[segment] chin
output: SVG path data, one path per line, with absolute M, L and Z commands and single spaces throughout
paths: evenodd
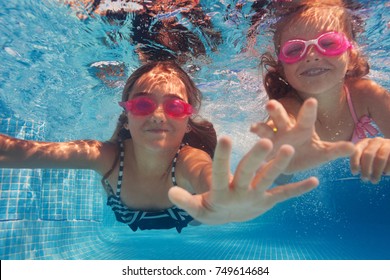
M 146 144 L 146 142 L 144 143 L 148 146 L 152 149 L 158 151 L 169 149 L 176 148 L 180 145 L 180 142 L 172 141 L 165 139 L 161 139 L 163 140 L 158 140 L 150 141 Z

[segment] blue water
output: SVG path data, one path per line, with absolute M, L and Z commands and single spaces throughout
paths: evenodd
M 384 178 L 379 185 L 366 184 L 350 174 L 347 160 L 343 159 L 295 176 L 297 180 L 315 174 L 321 181 L 321 185 L 309 194 L 280 204 L 263 216 L 248 222 L 186 228 L 179 235 L 175 230 L 131 232 L 126 225 L 118 223 L 105 203 L 105 194 L 100 184 L 100 178 L 93 171 L 65 170 L 18 170 L 0 169 L 0 259 L 245 259 L 390 259 L 390 178 Z M 54 0 L 0 1 L 0 132 L 24 139 L 58 141 L 84 138 L 106 140 L 113 132 L 119 112 L 117 101 L 120 97 L 123 81 L 119 80 L 115 87 L 108 87 L 95 77 L 91 64 L 98 61 L 119 61 L 125 63 L 127 75 L 139 65 L 132 45 L 125 41 L 104 44 L 107 32 L 125 28 L 109 25 L 98 18 L 84 23 L 76 19 L 69 10 L 56 4 Z M 224 42 L 215 53 L 207 48 L 208 56 L 192 62 L 201 69 L 192 76 L 205 95 L 201 114 L 215 124 L 218 134 L 230 135 L 234 141 L 233 168 L 237 161 L 256 139 L 248 131 L 250 123 L 267 118 L 262 106 L 266 101 L 258 69 L 259 58 L 242 52 L 248 23 L 249 5 L 228 22 L 224 20 L 226 7 L 231 1 L 204 1 L 204 8 L 213 18 L 214 25 L 223 32 Z M 370 77 L 386 88 L 390 88 L 390 67 L 388 56 L 390 49 L 389 29 L 390 15 L 386 1 L 366 1 L 366 8 L 362 13 L 367 19 L 364 33 L 360 40 L 363 50 L 369 55 L 371 67 Z M 257 44 L 258 49 L 269 46 L 270 35 L 265 22 Z

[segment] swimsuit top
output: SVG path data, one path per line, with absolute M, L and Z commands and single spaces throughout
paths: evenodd
M 182 228 L 186 227 L 193 219 L 187 212 L 175 206 L 165 209 L 154 211 L 146 211 L 131 209 L 121 202 L 120 196 L 122 183 L 124 160 L 124 150 L 123 143 L 120 141 L 120 160 L 117 189 L 116 194 L 112 193 L 108 196 L 107 204 L 111 207 L 115 214 L 117 221 L 127 224 L 134 232 L 139 228 L 140 230 L 153 229 L 167 229 L 176 228 L 179 233 L 181 232 Z M 181 145 L 174 158 L 172 164 L 171 176 L 173 185 L 176 187 L 175 168 L 178 155 L 183 145 Z
M 367 138 L 369 136 L 373 137 L 379 134 L 379 130 L 375 127 L 375 123 L 371 118 L 366 115 L 364 115 L 359 119 L 358 119 L 351 100 L 350 94 L 348 88 L 344 86 L 347 98 L 347 102 L 349 107 L 350 112 L 354 121 L 355 125 L 351 141 L 354 143 L 358 142 L 361 139 Z

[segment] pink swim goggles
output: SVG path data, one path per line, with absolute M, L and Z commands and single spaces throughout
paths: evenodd
M 301 60 L 305 56 L 310 45 L 314 45 L 319 52 L 324 55 L 329 56 L 334 56 L 339 55 L 343 53 L 352 46 L 352 45 L 344 34 L 332 31 L 321 34 L 318 38 L 312 40 L 304 41 L 306 40 L 296 39 L 290 40 L 284 43 L 281 49 L 278 57 L 280 61 L 289 64 L 295 63 Z
M 149 97 L 145 96 L 139 96 L 125 102 L 119 102 L 119 105 L 129 112 L 136 116 L 146 116 L 153 113 L 158 107 L 157 102 L 153 99 Z M 192 115 L 194 111 L 191 105 L 178 98 L 172 98 L 164 101 L 163 103 L 163 107 L 165 114 L 172 118 L 183 118 L 187 116 Z

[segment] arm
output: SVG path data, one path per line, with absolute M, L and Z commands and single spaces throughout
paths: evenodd
M 204 187 L 209 190 L 197 195 L 193 195 L 182 188 L 178 187 L 171 188 L 168 193 L 170 200 L 181 208 L 186 210 L 193 218 L 203 223 L 210 224 L 218 224 L 249 220 L 261 215 L 274 207 L 277 203 L 302 194 L 309 191 L 318 185 L 318 181 L 315 177 L 299 182 L 287 185 L 279 186 L 272 189 L 267 189 L 272 185 L 274 181 L 286 168 L 294 153 L 292 146 L 283 146 L 279 151 L 276 157 L 272 161 L 262 164 L 265 158 L 272 149 L 272 143 L 266 139 L 260 140 L 242 159 L 239 163 L 233 178 L 231 177 L 230 166 L 231 141 L 227 138 L 222 138 L 218 141 L 212 165 L 211 178 L 208 172 L 203 173 L 204 181 L 209 185 Z M 205 168 L 211 168 L 207 165 L 204 165 Z
M 112 162 L 115 148 L 113 144 L 100 142 L 93 140 L 80 140 L 68 142 L 42 142 L 22 140 L 0 134 L 0 168 L 58 168 L 81 169 L 91 169 L 102 173 L 107 170 Z

